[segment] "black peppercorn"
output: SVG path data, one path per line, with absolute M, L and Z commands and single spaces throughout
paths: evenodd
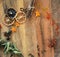
M 12 33 L 12 31 L 8 31 L 10 32 L 4 32 L 4 36 L 6 37 L 10 37 Z
M 10 40 L 9 36 L 7 39 L 6 37 L 6 40 Z
M 4 31 L 4 36 L 7 37 L 8 36 L 6 31 L 5 33 Z
M 5 32 L 4 35 L 6 38 L 6 40 L 10 40 L 10 37 L 12 33 L 12 31 L 7 31 L 9 32 Z
M 16 13 L 15 9 L 11 8 L 10 7 L 7 11 L 7 15 L 11 18 L 13 18 L 16 14 Z

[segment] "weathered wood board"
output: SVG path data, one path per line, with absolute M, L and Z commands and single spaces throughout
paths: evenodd
M 51 3 L 52 15 L 53 19 L 55 20 L 57 25 L 60 27 L 60 0 L 55 1 L 57 0 L 52 0 Z M 54 57 L 60 57 L 60 28 L 58 31 L 59 33 L 57 37 L 55 33 L 54 34 L 54 35 L 57 40 L 57 45 L 54 51 L 55 54 Z M 54 32 L 55 32 L 55 31 L 54 30 Z
M 13 33 L 11 40 L 17 47 L 22 53 L 24 56 L 25 57 L 30 57 L 28 56 L 31 52 L 34 56 L 34 57 L 38 57 L 37 54 L 37 43 L 36 39 L 37 41 L 36 35 L 36 31 L 34 22 L 30 21 L 32 20 L 27 19 L 26 23 L 20 25 L 20 27 L 18 28 L 16 33 Z M 24 8 L 24 1 L 22 0 L 0 0 L 0 20 L 1 18 L 0 22 L 2 25 L 2 36 L 1 37 L 5 39 L 6 39 L 4 36 L 4 32 L 9 30 L 8 27 L 5 26 L 3 22 L 4 17 L 6 13 L 6 10 L 10 8 L 14 8 L 17 12 L 20 11 L 20 8 Z M 10 57 L 10 55 L 4 55 L 3 50 L 0 51 L 0 56 L 3 57 Z M 14 55 L 13 57 L 15 57 Z
M 17 48 L 21 51 L 24 56 L 25 57 L 29 57 L 28 54 L 30 53 L 34 55 L 34 57 L 57 57 L 53 55 L 55 54 L 53 53 L 57 53 L 53 51 L 55 50 L 52 48 L 52 49 L 48 47 L 48 41 L 49 43 L 48 39 L 52 39 L 54 34 L 53 32 L 53 28 L 50 23 L 52 21 L 48 21 L 45 17 L 45 13 L 47 13 L 43 11 L 42 8 L 48 8 L 48 10 L 47 11 L 52 13 L 52 2 L 53 4 L 52 0 L 35 0 L 35 9 L 33 13 L 32 12 L 32 17 L 27 19 L 25 23 L 23 25 L 22 23 L 18 29 L 17 27 L 17 32 L 15 33 L 13 33 L 11 40 L 15 45 L 16 43 Z M 6 39 L 3 34 L 4 32 L 9 30 L 8 27 L 7 27 L 3 24 L 3 20 L 6 13 L 6 11 L 7 9 L 12 7 L 13 8 L 18 12 L 20 11 L 20 8 L 26 8 L 27 7 L 29 3 L 27 3 L 31 0 L 25 0 L 27 1 L 23 0 L 0 0 L 0 24 L 2 24 L 2 36 L 1 37 L 5 39 Z M 40 13 L 41 11 L 41 17 L 37 17 L 35 16 L 35 12 L 37 9 Z M 11 55 L 4 55 L 3 50 L 0 50 L 0 56 L 3 57 L 8 57 Z M 39 50 L 38 52 L 37 45 L 39 46 Z M 12 57 L 16 57 L 18 56 L 14 56 Z M 39 51 L 39 55 L 38 53 Z

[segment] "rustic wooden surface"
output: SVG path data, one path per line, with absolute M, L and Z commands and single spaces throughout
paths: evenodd
M 34 55 L 34 57 L 38 57 L 37 54 L 37 43 L 36 38 L 37 40 L 36 35 L 36 31 L 34 21 L 32 24 L 32 21 L 28 19 L 27 19 L 26 23 L 20 25 L 20 27 L 18 28 L 16 33 L 13 33 L 11 40 L 15 45 L 16 43 L 17 48 L 21 51 L 24 56 L 25 57 L 29 57 L 28 54 L 30 53 Z M 2 36 L 5 40 L 5 38 L 3 34 L 4 32 L 9 30 L 8 27 L 6 27 L 3 23 L 4 16 L 6 13 L 6 11 L 7 9 L 12 7 L 13 8 L 17 11 L 19 11 L 21 10 L 19 9 L 24 7 L 23 0 L 0 0 L 0 20 L 1 18 L 0 22 L 2 25 Z M 11 55 L 4 55 L 3 51 L 1 51 L 0 54 L 1 57 L 8 57 Z M 15 57 L 14 55 L 13 57 Z
M 24 56 L 25 57 L 29 57 L 28 54 L 31 53 L 35 56 L 33 57 L 54 57 L 54 51 L 53 47 L 52 49 L 48 47 L 48 39 L 53 38 L 53 28 L 50 24 L 51 21 L 48 21 L 45 17 L 44 19 L 45 13 L 46 12 L 42 11 L 42 8 L 46 8 L 47 6 L 48 10 L 46 11 L 51 12 L 51 0 L 37 0 L 39 1 L 35 0 L 35 10 L 37 10 L 40 12 L 41 12 L 41 17 L 36 17 L 35 15 L 35 11 L 34 12 L 31 18 L 28 18 L 24 24 L 21 24 L 19 28 L 18 28 L 16 33 L 13 33 L 11 40 L 12 39 L 11 41 L 15 44 L 16 44 L 17 48 L 21 51 Z M 3 32 L 7 31 L 8 29 L 3 23 L 3 21 L 6 9 L 8 8 L 12 8 L 11 7 L 15 9 L 17 11 L 19 11 L 21 7 L 24 8 L 26 3 L 26 7 L 27 6 L 26 2 L 27 3 L 26 1 L 24 5 L 24 2 L 25 0 L 24 1 L 22 0 L 0 0 L 0 22 L 2 25 L 2 37 L 5 39 L 4 35 L 3 37 Z M 3 50 L 0 51 L 0 56 L 3 57 L 8 57 L 11 55 L 4 55 Z M 40 56 L 38 56 L 37 44 L 38 45 L 39 45 L 40 52 L 39 50 L 39 52 Z M 45 50 L 47 52 L 42 52 Z M 12 57 L 16 57 L 18 56 L 14 56 Z M 27 1 L 29 0 L 26 0 Z

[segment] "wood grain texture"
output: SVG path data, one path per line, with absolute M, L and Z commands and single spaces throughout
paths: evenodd
M 31 20 L 29 20 L 27 19 L 26 23 L 22 24 L 21 24 L 19 28 L 17 28 L 17 32 L 12 34 L 12 36 L 11 40 L 17 47 L 22 53 L 24 56 L 25 57 L 30 57 L 28 56 L 30 52 L 32 55 L 33 53 L 34 57 L 38 57 L 37 54 L 37 39 L 36 41 L 37 37 L 36 39 L 36 33 L 34 21 L 32 24 Z M 13 8 L 17 11 L 20 11 L 20 8 L 23 8 L 24 6 L 23 0 L 1 0 L 0 7 L 1 8 L 0 11 L 0 20 L 1 18 L 0 23 L 1 23 L 3 27 L 2 28 L 2 36 L 5 40 L 6 39 L 3 34 L 4 32 L 9 30 L 9 28 L 4 25 L 3 22 L 4 17 L 6 13 L 7 9 L 12 8 Z M 0 53 L 1 53 L 1 57 L 10 57 L 10 55 L 4 55 L 3 51 L 1 52 Z M 14 56 L 12 57 L 16 57 L 18 56 Z
M 1 0 L 0 7 L 1 7 L 0 11 L 1 15 L 0 13 L 0 20 L 1 18 L 0 22 L 2 25 L 2 38 L 6 39 L 4 36 L 4 32 L 9 30 L 9 28 L 4 25 L 3 20 L 6 13 L 7 9 L 12 8 L 13 8 L 17 11 L 19 11 L 21 6 L 22 8 L 23 6 L 23 0 L 18 1 L 20 0 Z M 20 27 L 19 30 L 17 33 L 13 33 L 12 40 L 12 41 L 23 54 L 22 49 L 22 44 L 21 40 L 22 42 L 19 32 L 20 34 Z M 3 51 L 1 52 L 0 53 L 1 53 L 1 57 L 10 57 L 10 55 L 4 55 Z M 24 36 L 24 31 L 21 30 L 23 33 Z M 19 3 L 18 4 L 18 2 L 19 2 Z M 19 5 L 19 6 L 18 7 L 18 5 Z M 23 25 L 23 27 L 24 27 L 24 26 Z M 21 35 L 22 35 L 22 34 L 21 33 Z M 23 38 L 23 37 L 22 36 L 22 38 Z M 14 57 L 15 57 L 15 56 L 14 55 Z
M 38 19 L 36 24 L 37 28 L 37 32 L 36 32 L 38 37 L 37 37 L 39 45 L 40 51 L 40 56 L 43 57 L 54 57 L 54 49 L 50 49 L 48 46 L 49 41 L 48 40 L 48 39 L 52 39 L 53 37 L 53 28 L 50 24 L 51 21 L 50 21 L 45 18 L 46 17 L 45 13 L 46 15 L 46 12 L 50 12 L 51 14 L 51 0 L 45 0 L 45 3 L 44 0 L 37 0 L 39 1 L 35 1 L 37 2 L 36 6 L 38 9 L 36 10 L 39 10 L 41 14 L 41 17 L 37 17 L 37 19 Z M 45 10 L 47 11 L 43 11 L 42 7 L 43 8 L 49 8 L 47 9 Z M 42 51 L 46 50 L 45 51 L 47 52 L 42 53 Z M 39 4 L 41 5 L 37 7 L 38 4 Z M 43 39 L 42 40 L 42 38 L 43 38 Z
M 17 32 L 12 34 L 12 36 L 11 40 L 17 47 L 22 53 L 24 56 L 25 57 L 29 57 L 28 54 L 30 53 L 34 55 L 34 57 L 54 57 L 54 49 L 50 49 L 48 46 L 48 39 L 52 39 L 53 37 L 53 28 L 50 24 L 51 21 L 48 21 L 45 17 L 44 19 L 45 12 L 41 10 L 43 9 L 41 8 L 46 8 L 47 6 L 48 10 L 46 11 L 51 12 L 51 7 L 50 3 L 51 5 L 51 0 L 44 0 L 46 1 L 42 0 L 37 0 L 39 1 L 35 0 L 35 9 L 33 13 L 32 12 L 32 17 L 27 19 L 25 23 L 20 25 L 20 26 L 21 27 L 17 28 Z M 20 11 L 20 8 L 26 8 L 27 7 L 29 3 L 27 3 L 31 0 L 0 0 L 0 22 L 2 25 L 2 38 L 6 39 L 3 34 L 3 32 L 7 31 L 10 29 L 3 24 L 3 20 L 7 10 L 8 9 L 12 7 L 13 8 L 17 11 Z M 3 50 L 4 49 L 0 50 L 0 56 L 3 57 L 10 57 L 10 54 L 6 55 L 4 55 Z M 41 13 L 41 17 L 36 17 L 35 15 L 35 11 L 37 10 Z M 39 52 L 40 56 L 38 56 L 37 44 L 38 45 L 39 45 L 40 52 L 39 50 Z M 42 52 L 45 50 L 47 52 Z M 14 55 L 13 57 L 18 57 Z
M 55 1 L 57 0 L 52 0 L 51 3 L 52 15 L 53 19 L 55 20 L 57 25 L 60 26 L 60 17 L 59 19 L 60 15 L 60 0 Z M 60 57 L 60 28 L 58 32 L 59 32 L 59 33 L 58 37 L 54 32 L 54 35 L 57 40 L 57 45 L 55 50 L 54 51 L 54 57 Z M 54 31 L 55 33 L 55 30 Z

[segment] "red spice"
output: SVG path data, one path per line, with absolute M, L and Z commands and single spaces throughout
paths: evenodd
M 49 43 L 48 47 L 51 48 L 51 45 Z
M 59 30 L 59 26 L 57 24 L 56 29 L 57 32 Z
M 51 19 L 51 15 L 48 11 L 47 14 L 46 18 L 49 20 Z
M 52 20 L 51 25 L 54 26 L 55 22 L 56 21 Z
M 1 24 L 0 23 L 0 28 L 2 28 Z
M 53 48 L 51 47 L 55 47 L 56 43 L 56 39 L 54 37 L 49 44 L 48 47 Z

